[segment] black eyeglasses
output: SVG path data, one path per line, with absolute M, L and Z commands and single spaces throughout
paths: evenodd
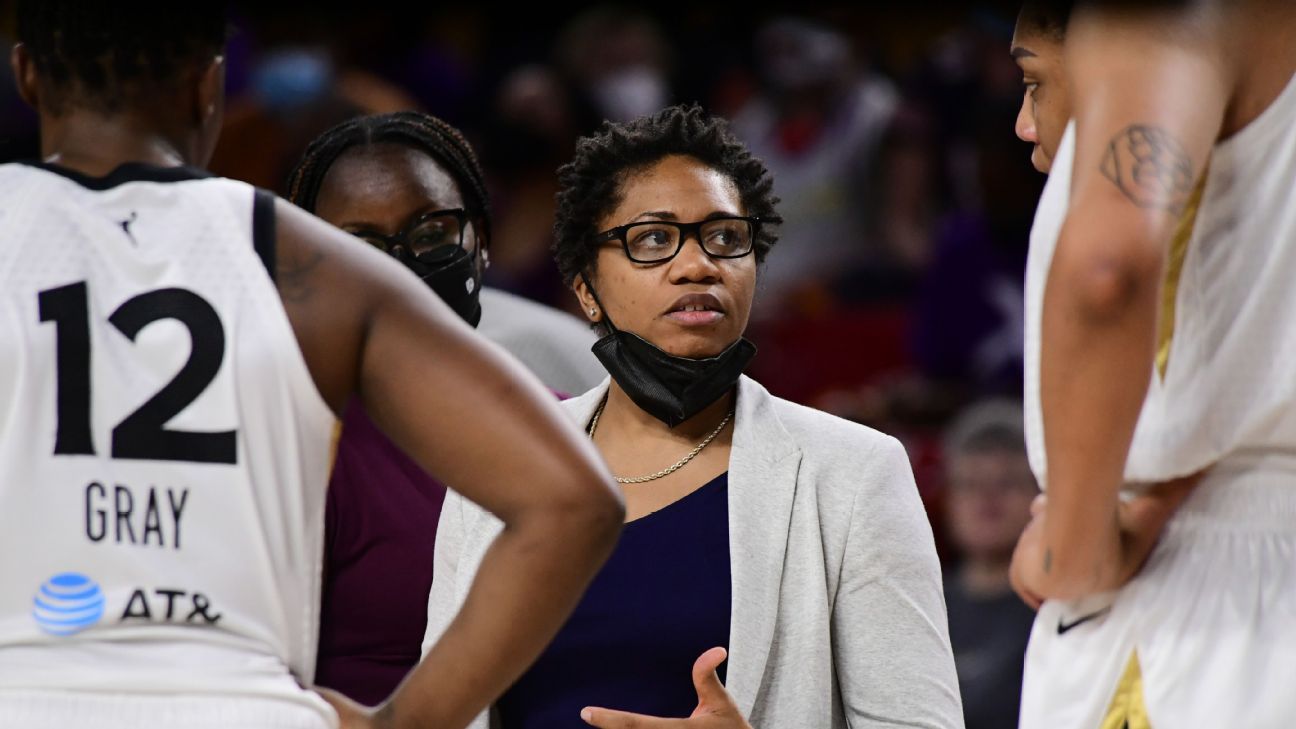
M 464 247 L 464 233 L 470 219 L 468 212 L 462 208 L 430 211 L 419 216 L 396 235 L 389 236 L 371 231 L 365 231 L 354 234 L 383 251 L 390 253 L 398 245 L 415 256 L 448 245 Z
M 619 241 L 629 259 L 638 263 L 661 263 L 672 259 L 679 253 L 688 237 L 696 237 L 705 253 L 713 258 L 730 259 L 743 257 L 751 253 L 760 222 L 759 218 L 740 216 L 724 216 L 691 223 L 664 221 L 644 221 L 618 226 L 598 234 L 594 239 L 596 243 Z

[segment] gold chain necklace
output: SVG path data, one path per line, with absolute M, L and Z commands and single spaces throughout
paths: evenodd
M 716 437 L 728 423 L 734 414 L 734 410 L 731 409 L 717 427 L 686 455 L 674 464 L 658 472 L 645 476 L 632 478 L 614 477 L 619 484 L 639 484 L 659 479 L 673 473 L 688 463 Z M 592 439 L 599 420 L 607 401 L 606 397 L 600 404 L 592 419 L 588 431 L 589 435 Z

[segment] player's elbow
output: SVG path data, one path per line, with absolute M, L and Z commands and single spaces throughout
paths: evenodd
M 1128 233 L 1099 240 L 1073 240 L 1068 249 L 1059 248 L 1055 265 L 1056 283 L 1069 301 L 1074 312 L 1085 320 L 1100 323 L 1121 319 L 1133 309 L 1153 299 L 1160 282 L 1164 263 L 1163 247 L 1145 235 L 1138 233 Z
M 559 496 L 553 499 L 545 508 L 545 517 L 555 531 L 561 534 L 564 539 L 582 544 L 584 549 L 597 553 L 609 552 L 619 536 L 625 520 L 625 506 L 621 491 L 611 478 L 599 470 L 593 471 L 569 482 L 569 487 Z
M 585 490 L 589 494 L 573 507 L 573 519 L 579 522 L 580 528 L 588 534 L 591 542 L 610 551 L 623 529 L 626 513 L 625 504 L 621 490 L 614 480 L 609 477 L 600 474 L 591 476 Z

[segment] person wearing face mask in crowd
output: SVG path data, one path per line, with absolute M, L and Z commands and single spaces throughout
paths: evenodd
M 604 5 L 593 8 L 579 15 L 565 27 L 558 44 L 560 65 L 573 84 L 593 124 L 605 119 L 617 122 L 626 122 L 655 112 L 670 103 L 673 95 L 668 72 L 670 64 L 669 46 L 659 26 L 648 15 L 622 7 Z
M 425 605 L 432 578 L 432 551 L 435 528 L 445 489 L 380 432 L 355 401 L 346 410 L 329 489 L 326 516 L 326 550 L 317 679 L 320 684 L 338 690 L 363 703 L 375 704 L 387 696 L 417 661 L 426 617 Z M 290 177 L 290 199 L 298 205 L 395 257 L 416 274 L 467 323 L 476 327 L 483 316 L 481 281 L 491 236 L 489 203 L 482 170 L 470 145 L 457 130 L 435 117 L 415 111 L 356 118 L 338 125 L 313 141 Z
M 751 309 L 759 264 L 771 250 L 780 220 L 769 174 L 719 119 L 692 107 L 673 107 L 626 124 L 609 124 L 579 142 L 573 161 L 561 169 L 555 249 L 558 267 L 602 337 L 594 348 L 612 379 L 564 404 L 570 416 L 585 428 L 626 489 L 629 522 L 617 550 L 552 645 L 491 709 L 498 726 L 510 729 L 575 726 L 580 718 L 597 727 L 660 726 L 674 716 L 695 727 L 963 726 L 934 544 L 904 449 L 893 437 L 774 397 L 742 373 L 756 350 L 743 336 Z M 426 646 L 445 629 L 500 522 L 451 493 L 439 524 Z M 485 713 L 470 726 L 489 725 Z
M 925 253 L 893 249 L 868 201 L 888 191 L 874 189 L 873 180 L 879 146 L 896 113 L 899 98 L 891 81 L 860 63 L 848 37 L 837 28 L 804 17 L 780 17 L 762 26 L 753 40 L 764 89 L 734 115 L 734 130 L 775 175 L 789 225 L 784 241 L 789 254 L 769 264 L 762 280 L 762 300 L 756 303 L 757 320 L 820 311 L 826 288 L 844 275 L 872 272 L 868 286 L 854 288 L 884 291 L 878 284 L 898 279 L 897 269 L 911 269 L 924 259 Z

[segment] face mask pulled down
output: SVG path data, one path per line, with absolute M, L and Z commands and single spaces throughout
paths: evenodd
M 716 401 L 732 388 L 756 353 L 756 347 L 748 339 L 740 338 L 716 356 L 696 359 L 671 355 L 633 333 L 619 330 L 607 316 L 606 309 L 594 294 L 595 300 L 603 311 L 611 333 L 596 342 L 592 350 L 611 376 L 636 405 L 671 428 L 689 419 Z

